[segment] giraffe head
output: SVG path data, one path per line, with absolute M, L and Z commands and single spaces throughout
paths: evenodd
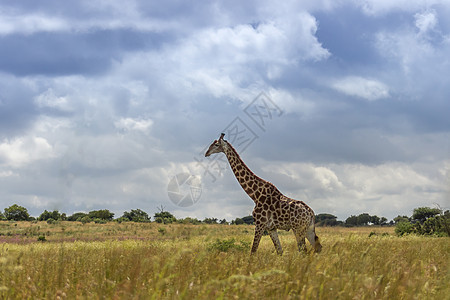
M 224 152 L 224 148 L 226 147 L 226 141 L 223 139 L 225 134 L 223 133 L 222 133 L 219 139 L 214 141 L 213 142 L 209 147 L 205 154 L 205 157 L 209 157 L 212 154 L 217 153 Z

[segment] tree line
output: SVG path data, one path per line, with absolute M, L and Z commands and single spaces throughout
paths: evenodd
M 114 218 L 115 214 L 107 209 L 98 210 L 94 210 L 87 213 L 83 212 L 76 212 L 69 216 L 65 213 L 62 213 L 57 210 L 49 211 L 45 210 L 37 217 L 30 216 L 29 212 L 25 207 L 15 204 L 14 204 L 9 207 L 5 208 L 3 213 L 0 210 L 0 220 L 19 221 L 46 221 L 49 223 L 60 221 L 76 221 L 84 223 L 94 222 L 97 223 L 104 223 L 112 221 L 121 222 L 151 222 L 151 217 L 144 211 L 140 209 L 133 209 L 129 211 L 125 211 L 121 217 Z M 225 219 L 219 220 L 216 218 L 205 218 L 203 221 L 196 218 L 187 217 L 183 219 L 178 219 L 171 213 L 161 208 L 159 212 L 155 213 L 153 217 L 155 222 L 167 224 L 173 223 L 194 224 L 253 224 L 253 217 L 249 216 L 241 218 L 237 218 L 229 223 Z
M 392 219 L 388 224 L 388 219 L 385 217 L 379 217 L 376 215 L 369 215 L 368 213 L 364 213 L 357 215 L 352 215 L 344 221 L 337 220 L 337 217 L 331 214 L 323 213 L 324 214 L 319 214 L 315 216 L 316 224 L 318 226 L 343 226 L 350 227 L 357 226 L 380 225 L 380 226 L 395 225 L 395 223 Z
M 421 207 L 414 209 L 412 217 L 402 216 L 398 216 L 394 219 L 396 223 L 395 233 L 400 236 L 402 235 L 414 233 L 414 234 L 427 235 L 450 236 L 450 213 L 449 209 L 444 212 L 439 208 Z
M 344 226 L 346 227 L 375 225 L 380 226 L 396 226 L 396 234 L 401 235 L 413 233 L 420 234 L 450 235 L 450 210 L 443 211 L 441 208 L 420 207 L 415 208 L 411 217 L 403 216 L 398 216 L 389 222 L 386 217 L 380 217 L 366 213 L 356 215 L 352 215 L 344 221 L 337 220 L 336 216 L 326 213 L 319 214 L 315 216 L 316 226 Z M 29 215 L 28 210 L 24 207 L 14 204 L 0 212 L 0 220 L 25 221 L 46 221 L 49 223 L 60 221 L 76 221 L 84 223 L 94 222 L 97 223 L 104 223 L 112 221 L 121 222 L 151 222 L 151 217 L 144 211 L 140 209 L 133 209 L 129 211 L 125 211 L 119 218 L 114 219 L 114 214 L 107 209 L 98 210 L 94 210 L 87 213 L 83 212 L 76 212 L 69 216 L 56 210 L 50 211 L 45 210 L 36 218 Z M 178 219 L 171 213 L 165 210 L 162 206 L 158 212 L 153 215 L 154 222 L 166 224 L 174 223 L 189 224 L 229 224 L 233 225 L 248 224 L 254 224 L 254 220 L 252 216 L 246 216 L 241 218 L 237 218 L 229 222 L 225 219 L 220 220 L 216 218 L 206 218 L 202 220 L 189 217 Z
M 413 214 L 409 217 L 399 215 L 388 223 L 387 218 L 374 215 L 370 215 L 367 213 L 363 213 L 359 215 L 353 215 L 349 217 L 344 221 L 339 221 L 336 216 L 329 214 L 322 214 L 316 215 L 316 222 L 317 226 L 344 226 L 348 227 L 359 226 L 377 225 L 382 226 L 395 226 L 395 231 L 398 236 L 412 233 L 422 235 L 450 236 L 450 210 L 443 211 L 441 208 L 419 207 L 413 210 Z

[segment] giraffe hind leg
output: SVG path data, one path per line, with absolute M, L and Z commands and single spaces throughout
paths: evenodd
M 283 253 L 282 247 L 278 237 L 277 231 L 276 230 L 272 230 L 271 232 L 270 230 L 270 236 L 273 242 L 277 252 L 277 254 L 282 255 Z

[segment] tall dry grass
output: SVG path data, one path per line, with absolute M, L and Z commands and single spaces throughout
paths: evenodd
M 264 236 L 256 256 L 249 255 L 253 232 L 253 226 L 240 226 L 204 225 L 200 226 L 147 224 L 111 224 L 81 226 L 66 223 L 53 225 L 40 224 L 40 231 L 51 231 L 44 242 L 19 241 L 0 244 L 0 299 L 101 299 L 158 299 L 162 298 L 209 299 L 255 298 L 304 299 L 448 299 L 450 276 L 449 264 L 450 242 L 449 238 L 440 238 L 409 236 L 400 238 L 393 235 L 392 228 L 319 228 L 318 234 L 324 247 L 321 254 L 302 254 L 297 251 L 292 232 L 280 234 L 280 239 L 285 251 L 283 256 L 276 255 L 270 238 Z M 17 230 L 29 226 L 24 223 L 13 227 Z M 77 240 L 72 242 L 69 237 L 77 235 Z M 4 234 L 6 226 L 2 226 L 0 232 Z

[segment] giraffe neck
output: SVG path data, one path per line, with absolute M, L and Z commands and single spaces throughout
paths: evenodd
M 240 157 L 237 152 L 230 143 L 226 142 L 228 147 L 225 149 L 225 153 L 234 174 L 241 186 L 254 202 L 257 203 L 259 199 L 259 193 L 255 193 L 258 189 L 262 185 L 268 184 L 268 182 L 255 175 L 246 165 Z

